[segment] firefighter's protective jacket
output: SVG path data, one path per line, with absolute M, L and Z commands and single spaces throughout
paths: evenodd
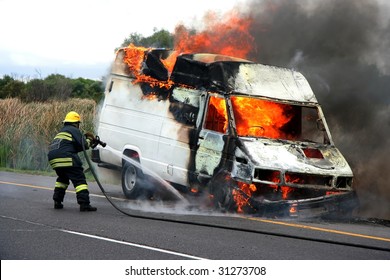
M 89 142 L 82 133 L 80 129 L 70 124 L 65 123 L 64 127 L 60 130 L 53 140 L 49 146 L 48 160 L 52 168 L 69 167 L 82 167 L 82 162 L 78 154 L 79 152 L 83 151 L 83 143 L 86 150 L 89 148 Z

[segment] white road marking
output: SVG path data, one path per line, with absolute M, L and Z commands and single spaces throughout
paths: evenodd
M 6 216 L 0 215 L 1 218 L 4 218 L 27 223 L 46 227 L 62 232 L 77 235 L 96 239 L 111 242 L 128 246 L 131 246 L 144 249 L 158 252 L 183 257 L 196 260 L 207 260 L 209 259 L 202 258 L 192 255 L 177 252 L 158 248 L 157 247 L 153 247 L 130 242 L 121 241 L 109 238 L 102 237 L 94 235 L 79 232 L 61 229 L 48 225 L 31 221 L 29 221 L 13 217 Z
M 65 230 L 59 230 L 66 233 L 68 233 L 83 236 L 92 238 L 106 241 L 134 247 L 150 250 L 164 253 L 183 257 L 198 260 L 208 260 L 206 259 L 191 255 L 181 253 L 163 249 L 158 248 L 139 244 L 135 243 L 121 241 L 113 239 L 82 233 L 73 231 Z

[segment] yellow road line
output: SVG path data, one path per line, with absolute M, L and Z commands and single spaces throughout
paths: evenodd
M 53 191 L 54 189 L 54 187 L 49 187 L 39 186 L 35 185 L 25 184 L 10 182 L 0 181 L 0 184 L 5 184 L 18 186 L 25 187 L 33 188 L 37 189 L 41 189 Z M 89 195 L 99 197 L 104 197 L 103 195 L 91 194 Z M 75 192 L 74 190 L 68 190 L 67 188 L 66 192 L 76 193 Z
M 34 188 L 40 189 L 53 190 L 53 188 L 46 187 L 33 185 L 25 184 L 23 184 L 11 182 L 0 181 L 0 184 L 6 184 L 20 186 Z
M 310 226 L 298 224 L 283 222 L 279 221 L 275 221 L 257 218 L 247 218 L 250 220 L 260 221 L 261 222 L 274 224 L 292 227 L 320 231 L 339 234 L 344 235 L 358 237 L 377 240 L 383 241 L 390 242 L 390 238 L 379 237 L 377 236 L 366 235 L 343 231 L 330 229 L 323 228 Z
M 48 190 L 53 191 L 54 189 L 54 187 L 47 187 L 34 185 L 17 183 L 13 182 L 10 182 L 0 181 L 0 184 L 5 184 L 18 186 L 25 187 L 40 189 Z M 105 198 L 105 196 L 104 195 L 94 194 L 90 193 L 90 196 Z M 120 201 L 124 201 L 125 199 L 113 197 L 111 197 L 111 199 L 120 200 Z M 77 193 L 73 190 L 68 190 L 67 188 L 66 192 Z

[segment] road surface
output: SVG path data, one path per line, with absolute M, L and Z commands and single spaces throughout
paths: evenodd
M 119 186 L 105 186 L 106 191 L 122 212 L 115 209 L 102 193 L 95 182 L 89 185 L 92 204 L 98 208 L 98 212 L 80 212 L 77 204 L 73 186 L 69 187 L 64 202 L 65 208 L 57 211 L 53 207 L 52 195 L 55 177 L 31 175 L 8 172 L 0 172 L 0 260 L 188 260 L 376 260 L 390 260 L 390 225 L 359 221 L 342 221 L 272 219 L 217 213 L 202 207 L 186 207 L 159 202 L 143 203 L 125 200 Z

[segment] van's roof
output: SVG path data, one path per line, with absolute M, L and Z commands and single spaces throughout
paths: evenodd
M 306 78 L 299 72 L 289 69 L 259 64 L 241 64 L 238 72 L 234 79 L 234 91 L 240 92 L 244 92 L 248 94 L 266 96 L 272 98 L 276 98 L 304 102 L 313 102 L 317 103 L 317 100 Z
M 171 79 L 175 82 L 189 84 L 193 86 L 201 85 L 209 89 L 227 93 L 228 94 L 234 92 L 250 95 L 267 97 L 293 101 L 317 103 L 317 100 L 307 80 L 300 72 L 290 69 L 260 64 L 246 60 L 234 58 L 230 59 L 226 56 L 212 55 L 208 59 L 206 54 L 189 54 L 178 56 L 175 66 L 171 74 Z
M 172 73 L 168 74 L 167 69 L 162 69 L 163 65 L 160 61 L 152 62 L 161 58 L 162 52 L 167 54 L 173 51 L 158 49 L 151 49 L 145 57 L 145 63 L 149 66 L 148 70 L 153 76 L 154 68 L 156 73 L 155 78 L 160 77 L 168 78 L 176 83 L 188 85 L 197 88 L 205 88 L 206 90 L 219 92 L 223 94 L 241 93 L 247 95 L 260 96 L 285 100 L 309 103 L 317 103 L 317 100 L 307 80 L 300 72 L 290 69 L 260 64 L 243 59 L 223 55 L 203 53 L 189 54 L 185 54 L 179 55 L 173 68 Z M 121 49 L 117 54 L 117 57 L 112 70 L 114 73 L 118 71 L 129 74 L 123 62 L 123 53 Z M 165 72 L 167 75 L 160 75 Z

